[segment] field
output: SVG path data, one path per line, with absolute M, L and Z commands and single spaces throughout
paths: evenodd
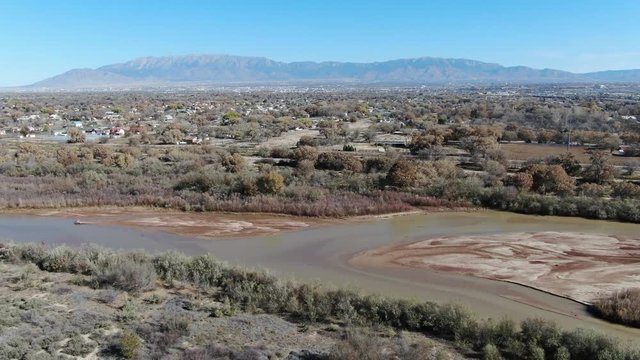
M 501 150 L 505 151 L 507 158 L 511 160 L 521 161 L 525 161 L 538 159 L 561 155 L 567 152 L 566 146 L 558 144 L 538 144 L 516 143 L 503 143 L 499 145 Z M 569 150 L 581 164 L 589 164 L 591 151 L 586 146 L 571 146 Z M 616 166 L 624 166 L 631 161 L 636 161 L 640 160 L 638 157 L 623 157 L 613 156 L 609 158 L 610 163 Z

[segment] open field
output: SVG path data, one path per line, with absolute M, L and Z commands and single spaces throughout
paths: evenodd
M 501 150 L 505 151 L 507 158 L 511 160 L 525 161 L 538 159 L 561 155 L 567 152 L 566 146 L 561 144 L 538 144 L 516 143 L 504 143 L 499 145 Z M 568 151 L 574 155 L 576 160 L 583 164 L 588 164 L 590 160 L 590 152 L 586 146 L 571 146 Z M 638 161 L 640 158 L 636 157 L 628 157 L 610 156 L 609 161 L 614 165 L 619 166 L 623 166 L 632 161 Z

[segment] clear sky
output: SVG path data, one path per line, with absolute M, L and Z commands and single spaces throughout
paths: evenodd
M 397 1 L 323 0 L 200 1 L 190 0 L 0 0 L 0 86 L 24 85 L 61 73 L 72 68 L 96 67 L 144 56 L 180 55 L 203 53 L 262 56 L 281 61 L 326 60 L 365 62 L 424 56 L 467 58 L 507 65 L 524 65 L 539 68 L 553 68 L 577 72 L 611 69 L 640 68 L 640 0 L 446 0 Z

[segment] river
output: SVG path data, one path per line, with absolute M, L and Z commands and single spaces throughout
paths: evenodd
M 265 269 L 284 277 L 358 289 L 364 292 L 423 300 L 462 303 L 482 317 L 523 319 L 529 317 L 540 317 L 554 321 L 566 328 L 590 328 L 636 343 L 640 342 L 640 330 L 608 323 L 592 317 L 582 304 L 540 291 L 515 284 L 471 277 L 409 268 L 373 267 L 359 268 L 348 264 L 349 258 L 358 252 L 390 244 L 409 243 L 436 236 L 443 236 L 516 232 L 560 231 L 632 236 L 640 235 L 640 225 L 572 218 L 531 216 L 491 211 L 475 212 L 452 212 L 408 215 L 312 226 L 306 229 L 263 236 L 217 240 L 205 240 L 175 235 L 151 229 L 144 230 L 113 226 L 88 225 L 76 226 L 70 218 L 15 215 L 0 215 L 0 240 L 76 245 L 91 243 L 113 248 L 159 251 L 173 249 L 192 255 L 208 252 L 223 260 L 255 268 Z M 233 215 L 242 219 L 250 219 L 252 215 Z

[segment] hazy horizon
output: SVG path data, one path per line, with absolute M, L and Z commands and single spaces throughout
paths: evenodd
M 462 58 L 509 66 L 526 66 L 539 69 L 546 68 L 580 73 L 596 71 L 640 68 L 640 52 L 631 47 L 640 32 L 628 15 L 640 13 L 640 3 L 616 0 L 606 3 L 592 0 L 569 4 L 545 0 L 523 4 L 497 0 L 485 2 L 459 1 L 454 4 L 441 1 L 422 2 L 406 0 L 401 6 L 379 1 L 303 3 L 290 1 L 258 2 L 247 1 L 229 2 L 188 1 L 179 3 L 158 3 L 146 0 L 132 2 L 119 0 L 83 2 L 67 0 L 55 2 L 29 0 L 16 3 L 0 2 L 0 11 L 8 15 L 0 25 L 0 32 L 5 56 L 0 58 L 0 86 L 23 86 L 77 68 L 93 68 L 149 56 L 179 56 L 193 54 L 221 54 L 264 57 L 281 62 L 308 61 L 371 62 L 421 57 Z

